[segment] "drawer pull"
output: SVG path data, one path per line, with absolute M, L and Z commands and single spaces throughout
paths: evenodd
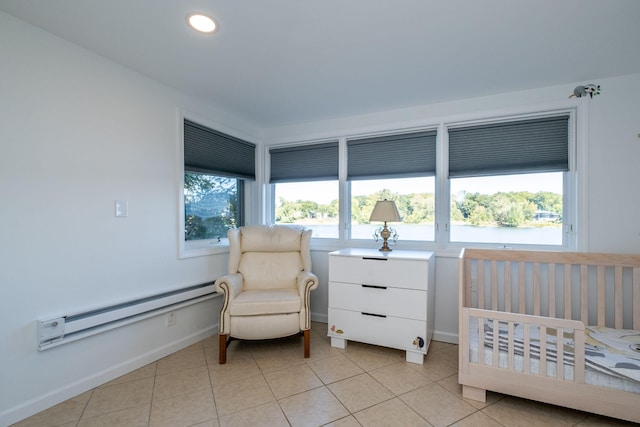
M 370 260 L 381 261 L 385 261 L 389 260 L 387 258 L 371 257 L 362 257 L 363 260 Z
M 370 313 L 364 312 L 361 312 L 362 315 L 369 316 L 384 318 L 388 317 L 385 315 Z
M 362 284 L 361 286 L 364 288 L 368 288 L 377 289 L 386 290 L 387 288 L 387 286 L 383 286 L 369 285 Z

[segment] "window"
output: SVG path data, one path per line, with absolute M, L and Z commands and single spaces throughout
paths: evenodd
M 508 175 L 486 177 L 460 178 L 451 180 L 451 216 L 450 241 L 459 242 L 518 244 L 563 245 L 563 172 L 548 173 Z
M 338 141 L 330 142 L 270 149 L 270 181 L 274 189 L 275 223 L 284 224 L 299 224 L 312 229 L 314 238 L 339 238 L 339 221 Z
M 303 224 L 314 229 L 314 237 L 360 240 L 356 245 L 372 240 L 376 231 L 382 224 L 368 221 L 377 200 L 395 200 L 402 222 L 388 224 L 398 235 L 398 247 L 429 249 L 456 250 L 466 245 L 491 247 L 517 245 L 564 248 L 574 247 L 578 241 L 574 225 L 579 216 L 578 174 L 574 165 L 584 162 L 584 152 L 576 150 L 578 109 L 559 109 L 555 111 L 533 112 L 516 117 L 490 118 L 465 122 L 430 124 L 428 128 L 383 133 L 367 136 L 340 136 L 339 141 L 269 148 L 272 213 L 274 222 Z
M 385 199 L 395 201 L 402 219 L 401 223 L 389 224 L 403 240 L 434 241 L 435 204 L 436 140 L 436 131 L 422 131 L 416 132 L 347 140 L 347 178 L 350 183 L 351 195 L 351 239 L 370 239 L 381 224 L 369 224 L 369 218 L 376 201 Z
M 226 237 L 226 233 L 229 228 L 234 228 L 243 223 L 241 213 L 243 180 L 200 173 L 192 173 L 187 171 L 184 175 L 184 189 L 185 241 L 211 239 L 221 240 Z
M 514 244 L 563 245 L 564 198 L 564 183 L 569 167 L 568 115 L 548 117 L 449 129 L 449 171 L 451 200 L 450 209 L 450 242 L 460 242 Z
M 244 186 L 246 180 L 255 180 L 255 145 L 184 118 L 183 136 L 184 170 L 183 203 L 180 222 L 180 228 L 183 235 L 181 247 L 181 256 L 192 250 L 200 251 L 205 247 L 213 245 L 225 239 L 227 230 L 244 224 Z
M 322 181 L 294 183 L 279 183 L 275 185 L 275 223 L 282 224 L 299 224 L 312 229 L 314 238 L 332 238 L 337 239 L 339 235 L 339 225 L 338 180 Z
M 393 200 L 396 204 L 402 220 L 401 223 L 388 224 L 397 234 L 398 238 L 404 240 L 433 241 L 435 237 L 434 228 L 435 212 L 434 177 L 421 177 L 417 178 L 406 178 L 371 180 L 357 180 L 351 182 L 351 239 L 370 239 L 381 224 L 377 223 L 369 223 L 369 218 L 377 200 Z

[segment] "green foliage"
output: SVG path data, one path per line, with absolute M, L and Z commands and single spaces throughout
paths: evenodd
M 228 229 L 239 226 L 239 216 L 238 187 L 242 181 L 236 179 L 195 173 L 185 173 L 184 179 L 185 229 L 185 240 L 215 239 L 225 237 Z
M 451 220 L 479 226 L 486 225 L 508 227 L 516 227 L 533 224 L 536 212 L 543 210 L 562 216 L 562 195 L 546 192 L 531 193 L 527 192 L 509 192 L 490 195 L 478 193 L 466 193 L 457 201 L 451 200 Z M 435 199 L 433 193 L 424 193 L 398 194 L 386 189 L 371 194 L 351 197 L 351 221 L 356 224 L 367 224 L 376 201 L 385 199 L 395 201 L 404 224 L 417 224 L 432 223 L 435 218 Z M 288 201 L 281 198 L 276 209 L 276 218 L 278 222 L 293 223 L 310 219 L 332 222 L 338 221 L 338 201 L 334 200 L 327 206 L 304 200 Z
M 468 221 L 473 225 L 481 225 L 490 222 L 491 218 L 489 213 L 485 207 L 481 205 L 476 205 L 473 210 L 468 217 Z
M 547 211 L 556 214 L 559 218 L 562 214 L 562 195 L 546 192 L 531 193 L 527 192 L 511 192 L 509 193 L 498 193 L 491 195 L 486 195 L 478 193 L 469 193 L 463 194 L 461 200 L 454 202 L 458 212 L 452 211 L 452 219 L 460 219 L 473 225 L 494 225 L 506 227 L 516 227 L 531 224 L 534 220 L 537 211 Z

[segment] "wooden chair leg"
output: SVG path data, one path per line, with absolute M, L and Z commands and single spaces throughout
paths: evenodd
M 305 330 L 304 333 L 304 358 L 309 358 L 310 356 L 310 330 Z
M 219 337 L 219 364 L 225 364 L 226 362 L 226 353 L 227 339 L 227 335 L 225 334 L 220 334 Z

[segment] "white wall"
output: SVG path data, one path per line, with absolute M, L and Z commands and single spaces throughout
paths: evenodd
M 162 316 L 43 352 L 36 351 L 35 320 L 212 279 L 226 270 L 226 255 L 178 260 L 177 255 L 177 108 L 185 109 L 249 136 L 256 135 L 269 142 L 290 141 L 400 127 L 489 114 L 515 112 L 535 106 L 579 102 L 588 105 L 587 136 L 579 143 L 586 145 L 590 154 L 583 176 L 589 184 L 583 196 L 586 223 L 581 229 L 584 248 L 594 251 L 640 252 L 640 232 L 636 215 L 640 207 L 635 188 L 640 180 L 640 142 L 638 138 L 640 107 L 633 90 L 640 86 L 640 75 L 597 80 L 603 93 L 592 100 L 566 100 L 576 84 L 360 116 L 276 129 L 257 130 L 249 124 L 32 27 L 0 12 L 0 195 L 0 285 L 3 293 L 0 299 L 0 426 L 12 422 L 173 351 L 213 332 L 220 303 L 212 301 L 180 310 L 176 327 L 167 328 Z M 457 331 L 457 264 L 450 254 L 439 252 L 436 267 L 436 337 L 455 342 Z M 313 250 L 314 269 L 321 279 L 321 287 L 313 294 L 312 309 L 314 320 L 326 319 L 327 251 Z M 115 199 L 129 200 L 129 217 L 114 217 Z
M 590 202 L 588 208 L 588 249 L 597 252 L 615 252 L 640 253 L 640 224 L 639 220 L 640 204 L 640 194 L 638 186 L 640 182 L 640 105 L 637 88 L 640 87 L 640 74 L 601 80 L 602 94 L 590 103 L 589 120 L 589 150 L 588 193 Z
M 166 327 L 164 315 L 42 352 L 36 351 L 36 320 L 207 281 L 226 271 L 226 255 L 178 260 L 178 207 L 177 150 L 178 109 L 185 109 L 249 134 L 256 133 L 251 126 L 140 75 L 32 27 L 0 12 L 0 212 L 0 384 L 0 425 L 5 425 L 216 332 L 220 301 L 213 300 L 179 310 L 175 327 Z M 129 217 L 115 218 L 114 200 L 128 200 Z

